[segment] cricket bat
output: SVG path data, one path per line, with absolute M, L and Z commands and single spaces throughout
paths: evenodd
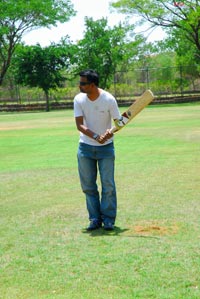
M 149 103 L 153 101 L 154 97 L 153 92 L 152 94 L 151 90 L 146 90 L 123 114 L 122 112 L 122 115 L 120 119 L 116 119 L 115 122 L 115 126 L 113 126 L 110 130 L 111 133 L 115 133 L 117 132 L 130 122 L 138 113 L 146 107 Z

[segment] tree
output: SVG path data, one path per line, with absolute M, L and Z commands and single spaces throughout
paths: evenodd
M 82 69 L 96 69 L 100 75 L 102 88 L 109 87 L 110 83 L 117 68 L 121 63 L 127 59 L 128 47 L 128 43 L 126 38 L 127 34 L 127 28 L 125 28 L 120 24 L 112 29 L 108 27 L 107 23 L 107 19 L 102 18 L 102 19 L 95 21 L 91 18 L 86 18 L 85 21 L 86 25 L 86 29 L 85 34 L 83 39 L 79 41 L 77 45 L 78 49 L 76 59 L 76 70 L 77 72 Z
M 24 46 L 18 51 L 16 56 L 14 60 L 15 64 L 16 79 L 17 83 L 27 85 L 31 87 L 38 87 L 42 88 L 45 94 L 46 100 L 46 111 L 49 111 L 49 89 L 55 89 L 62 86 L 65 79 L 62 73 L 63 68 L 69 67 L 70 62 L 70 58 L 71 54 L 70 49 L 70 44 L 67 48 L 65 44 L 55 45 L 53 44 L 47 47 L 42 48 L 39 44 L 35 46 Z
M 119 0 L 111 5 L 120 11 L 120 12 L 140 16 L 144 22 L 148 21 L 152 27 L 159 26 L 169 30 L 169 34 L 170 32 L 177 28 L 184 38 L 190 44 L 194 45 L 199 53 L 200 49 L 200 1 L 196 0 L 187 0 L 180 2 L 176 1 L 156 0 Z
M 8 69 L 11 63 L 12 57 L 17 45 L 20 41 L 23 35 L 27 32 L 40 27 L 48 27 L 51 25 L 55 26 L 57 22 L 65 22 L 69 20 L 70 16 L 74 15 L 74 11 L 72 5 L 70 4 L 70 0 L 33 0 L 29 1 L 25 0 L 1 0 L 0 3 L 0 85 L 1 85 Z
M 178 29 L 174 29 L 171 33 L 171 35 L 166 39 L 165 43 L 166 47 L 170 48 L 174 51 L 176 52 L 176 64 L 180 71 L 182 78 L 181 82 L 182 86 L 184 85 L 188 86 L 189 81 L 190 85 L 193 86 L 194 91 L 195 89 L 195 82 L 198 82 L 200 71 L 200 54 L 194 44 L 188 43 L 187 39 L 184 37 Z

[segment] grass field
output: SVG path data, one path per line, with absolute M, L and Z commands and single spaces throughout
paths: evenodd
M 78 142 L 78 133 L 75 127 L 72 110 L 46 113 L 0 114 L 0 202 L 1 223 L 0 246 L 1 261 L 0 284 L 0 299 L 81 299 L 129 299 L 133 298 L 148 299 L 200 299 L 200 104 L 192 105 L 150 106 L 122 131 L 115 135 L 116 161 L 116 180 L 118 195 L 118 214 L 115 231 L 109 233 L 102 230 L 88 233 L 85 229 L 88 223 L 84 197 L 81 191 L 77 171 L 76 153 Z

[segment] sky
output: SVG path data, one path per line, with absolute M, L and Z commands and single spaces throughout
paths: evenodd
M 107 16 L 108 20 L 108 26 L 112 27 L 125 19 L 125 15 L 120 14 L 116 12 L 110 12 L 109 5 L 110 0 L 71 0 L 71 2 L 74 6 L 74 8 L 77 12 L 75 17 L 71 17 L 69 21 L 63 24 L 58 24 L 58 26 L 50 29 L 44 28 L 37 29 L 25 34 L 22 40 L 25 44 L 30 45 L 34 45 L 38 43 L 42 46 L 48 46 L 51 42 L 58 43 L 63 36 L 69 35 L 70 39 L 75 42 L 83 38 L 84 30 L 84 20 L 85 16 L 94 18 L 92 20 L 97 20 Z M 161 40 L 164 35 L 161 29 L 157 29 L 148 37 L 148 41 Z

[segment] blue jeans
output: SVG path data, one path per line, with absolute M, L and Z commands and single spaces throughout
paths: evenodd
M 115 222 L 116 215 L 117 209 L 117 203 L 116 190 L 114 178 L 114 164 L 115 158 L 114 147 L 113 142 L 107 145 L 101 146 L 94 146 L 88 145 L 84 143 L 80 143 L 78 150 L 78 167 L 80 179 L 82 190 L 86 196 L 86 202 L 87 208 L 89 215 L 89 220 L 97 220 L 106 223 L 111 222 L 113 225 Z M 101 185 L 101 198 L 98 190 L 97 181 L 97 171 L 99 170 Z

